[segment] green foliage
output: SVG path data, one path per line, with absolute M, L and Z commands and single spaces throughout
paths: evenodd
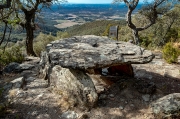
M 69 36 L 69 37 L 77 35 L 95 35 L 102 36 L 102 35 L 105 31 L 106 30 L 108 25 L 111 24 L 122 26 L 126 25 L 126 24 L 125 20 L 113 21 L 115 20 L 96 20 L 98 21 L 88 22 L 82 25 L 76 25 L 71 27 L 66 30 L 68 32 Z
M 167 41 L 169 41 L 173 39 L 174 40 L 170 42 L 175 42 L 178 37 L 178 31 L 174 28 L 172 28 L 167 32 L 166 37 Z
M 140 45 L 147 48 L 151 43 L 151 40 L 147 37 L 140 37 Z
M 19 46 L 12 46 L 14 47 L 6 48 L 6 49 L 3 53 L 3 50 L 0 50 L 0 65 L 4 65 L 8 64 L 12 62 L 16 62 L 21 63 L 24 59 L 24 57 L 21 50 Z
M 55 39 L 55 37 L 50 34 L 49 35 L 41 33 L 35 38 L 34 45 L 34 50 L 37 56 L 40 56 L 41 52 L 41 51 L 45 51 L 46 45 L 52 41 L 56 40 Z
M 20 21 L 20 18 L 16 18 L 14 19 L 8 19 L 8 24 L 10 24 L 14 26 L 20 23 L 21 19 Z
M 68 32 L 64 32 L 58 31 L 56 34 L 57 38 L 68 38 L 69 36 Z
M 108 36 L 109 34 L 109 30 L 111 26 L 114 26 L 112 24 L 108 24 L 103 34 L 101 35 L 104 36 Z
M 163 48 L 163 58 L 169 63 L 176 63 L 177 61 L 177 59 L 180 54 L 180 53 L 178 49 L 173 47 L 173 43 L 170 42 L 166 44 Z

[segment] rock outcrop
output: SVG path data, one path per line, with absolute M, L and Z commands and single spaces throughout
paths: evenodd
M 120 65 L 138 63 L 147 63 L 151 61 L 154 57 L 154 56 L 151 52 L 133 44 L 125 42 L 119 42 L 108 39 L 110 38 L 97 36 L 87 35 L 89 36 L 77 36 L 56 41 L 54 41 L 47 45 L 46 52 L 41 53 L 41 59 L 40 63 L 41 67 L 40 76 L 41 78 L 48 79 L 49 85 L 54 87 L 56 92 L 66 98 L 68 105 L 73 106 L 77 106 L 87 108 L 93 107 L 96 103 L 98 98 L 96 90 L 91 78 L 86 73 L 87 69 L 89 71 L 93 70 L 95 71 L 100 69 L 102 74 L 102 68 Z M 125 73 L 130 71 L 128 69 Z M 131 66 L 131 71 L 133 75 Z M 65 109 L 67 107 L 64 105 Z
M 35 67 L 33 66 L 35 65 L 27 64 L 22 64 L 24 63 L 20 64 L 15 62 L 13 62 L 8 65 L 3 69 L 3 73 L 19 73 L 25 70 L 29 70 Z
M 180 118 L 180 93 L 172 93 L 174 94 L 170 94 L 159 99 L 152 103 L 151 106 L 154 114 L 159 118 L 164 118 L 162 119 L 166 118 L 170 119 L 170 118 L 174 119 L 176 118 Z
M 136 45 L 126 42 L 116 41 L 108 39 L 110 38 L 104 37 L 90 35 L 86 35 L 88 36 L 76 36 L 71 38 L 67 38 L 62 40 L 54 41 L 47 45 L 47 50 L 49 58 L 51 65 L 59 65 L 66 68 L 83 69 L 91 69 L 109 67 L 115 65 L 124 64 L 129 63 L 127 64 L 147 63 L 151 61 L 154 57 L 154 56 L 151 51 L 146 50 Z
M 63 100 L 59 101 L 61 102 L 61 106 L 65 106 L 66 103 L 66 107 L 62 107 L 65 108 L 76 107 L 77 105 L 82 108 L 90 108 L 94 107 L 97 101 L 98 97 L 93 83 L 91 78 L 84 72 L 78 70 L 63 68 L 60 66 L 57 65 L 52 68 L 52 72 L 50 75 L 51 82 L 51 86 L 55 88 L 55 92 L 62 95 L 63 96 Z

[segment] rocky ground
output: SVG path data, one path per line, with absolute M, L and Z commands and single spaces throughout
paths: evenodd
M 106 90 L 103 93 L 99 94 L 99 100 L 97 106 L 91 110 L 68 110 L 60 108 L 60 103 L 61 96 L 53 93 L 52 90 L 48 85 L 47 81 L 38 78 L 38 66 L 39 58 L 28 58 L 26 62 L 24 62 L 24 68 L 20 68 L 23 70 L 21 73 L 9 73 L 5 75 L 1 75 L 0 82 L 0 87 L 4 87 L 0 91 L 1 101 L 0 106 L 1 114 L 2 116 L 0 118 L 5 119 L 69 119 L 67 118 L 78 119 L 155 119 L 155 117 L 150 106 L 152 102 L 166 95 L 174 93 L 180 93 L 180 64 L 168 64 L 164 62 L 160 53 L 156 53 L 156 58 L 151 62 L 147 64 L 141 64 L 133 65 L 135 76 L 135 78 L 126 77 L 122 77 L 119 81 L 113 84 Z M 150 86 L 150 90 L 145 88 Z

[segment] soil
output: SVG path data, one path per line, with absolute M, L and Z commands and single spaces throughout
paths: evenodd
M 154 101 L 168 94 L 175 93 L 180 93 L 180 64 L 167 64 L 162 58 L 160 53 L 157 53 L 155 59 L 151 63 L 145 64 L 139 64 L 133 65 L 134 72 L 135 74 L 135 78 L 125 76 L 120 79 L 103 92 L 99 93 L 99 99 L 98 103 L 96 107 L 90 110 L 82 111 L 74 109 L 69 109 L 78 114 L 78 119 L 156 119 L 149 105 Z M 18 74 L 16 72 L 15 74 L 1 75 L 0 82 L 1 87 L 5 85 L 8 82 L 18 77 L 26 75 L 26 77 L 34 77 L 35 80 L 24 85 L 22 89 L 12 89 L 8 91 L 4 91 L 1 97 L 1 105 L 3 101 L 5 105 L 6 104 L 4 113 L 2 114 L 0 118 L 5 119 L 65 119 L 60 115 L 68 110 L 63 109 L 59 106 L 60 102 L 59 101 L 62 97 L 59 95 L 53 93 L 50 87 L 48 87 L 48 81 L 44 80 L 38 78 L 38 68 L 36 67 L 31 70 L 24 71 Z M 153 87 L 151 91 L 143 90 L 151 83 Z M 26 63 L 33 64 L 38 67 L 37 59 L 35 63 L 32 59 L 32 61 L 26 61 Z

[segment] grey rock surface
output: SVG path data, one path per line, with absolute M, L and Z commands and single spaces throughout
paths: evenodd
M 29 77 L 24 80 L 28 83 L 31 82 L 32 82 L 36 79 L 33 77 Z
M 166 118 L 171 117 L 176 118 L 178 117 L 179 119 L 180 115 L 180 93 L 172 93 L 174 94 L 170 94 L 163 97 L 155 101 L 151 104 L 151 106 L 153 113 L 159 116 L 159 118 Z
M 3 73 L 16 73 L 21 72 L 25 70 L 29 70 L 35 67 L 33 66 L 35 65 L 27 64 L 22 64 L 24 63 L 20 64 L 15 62 L 13 62 L 8 65 L 3 69 Z
M 17 68 L 16 66 L 16 70 L 22 71 L 25 70 L 29 70 L 35 67 L 33 66 L 35 65 L 27 64 L 20 64 Z
M 85 73 L 81 71 L 72 69 L 63 68 L 60 66 L 57 65 L 52 68 L 52 72 L 50 75 L 51 86 L 54 87 L 55 91 L 56 92 L 64 97 L 69 104 L 69 107 L 74 107 L 75 105 L 79 107 L 84 109 L 89 108 L 87 109 L 94 107 L 96 104 L 98 97 L 93 83 L 91 78 Z M 67 102 L 64 102 L 62 99 L 62 105 Z
M 77 36 L 56 41 L 54 41 L 47 45 L 47 48 L 46 48 L 51 64 L 55 65 L 59 65 L 66 68 L 83 69 L 90 69 L 107 67 L 124 63 L 134 64 L 143 63 L 147 63 L 151 61 L 154 57 L 154 56 L 151 51 L 146 50 L 136 45 L 126 42 L 116 41 L 108 39 L 110 38 L 91 35 L 87 35 L 85 36 Z
M 15 79 L 12 81 L 10 82 L 13 84 L 13 88 L 22 88 L 22 87 L 24 83 L 24 77 L 20 77 L 16 79 Z
M 64 112 L 61 116 L 62 118 L 69 119 L 76 119 L 78 116 L 78 114 L 73 111 L 66 111 L 68 112 Z
M 142 95 L 142 99 L 146 102 L 148 102 L 150 99 L 150 95 L 148 94 L 144 95 Z
M 11 73 L 16 71 L 16 68 L 21 64 L 14 62 L 13 62 L 8 65 L 3 69 L 3 73 Z

